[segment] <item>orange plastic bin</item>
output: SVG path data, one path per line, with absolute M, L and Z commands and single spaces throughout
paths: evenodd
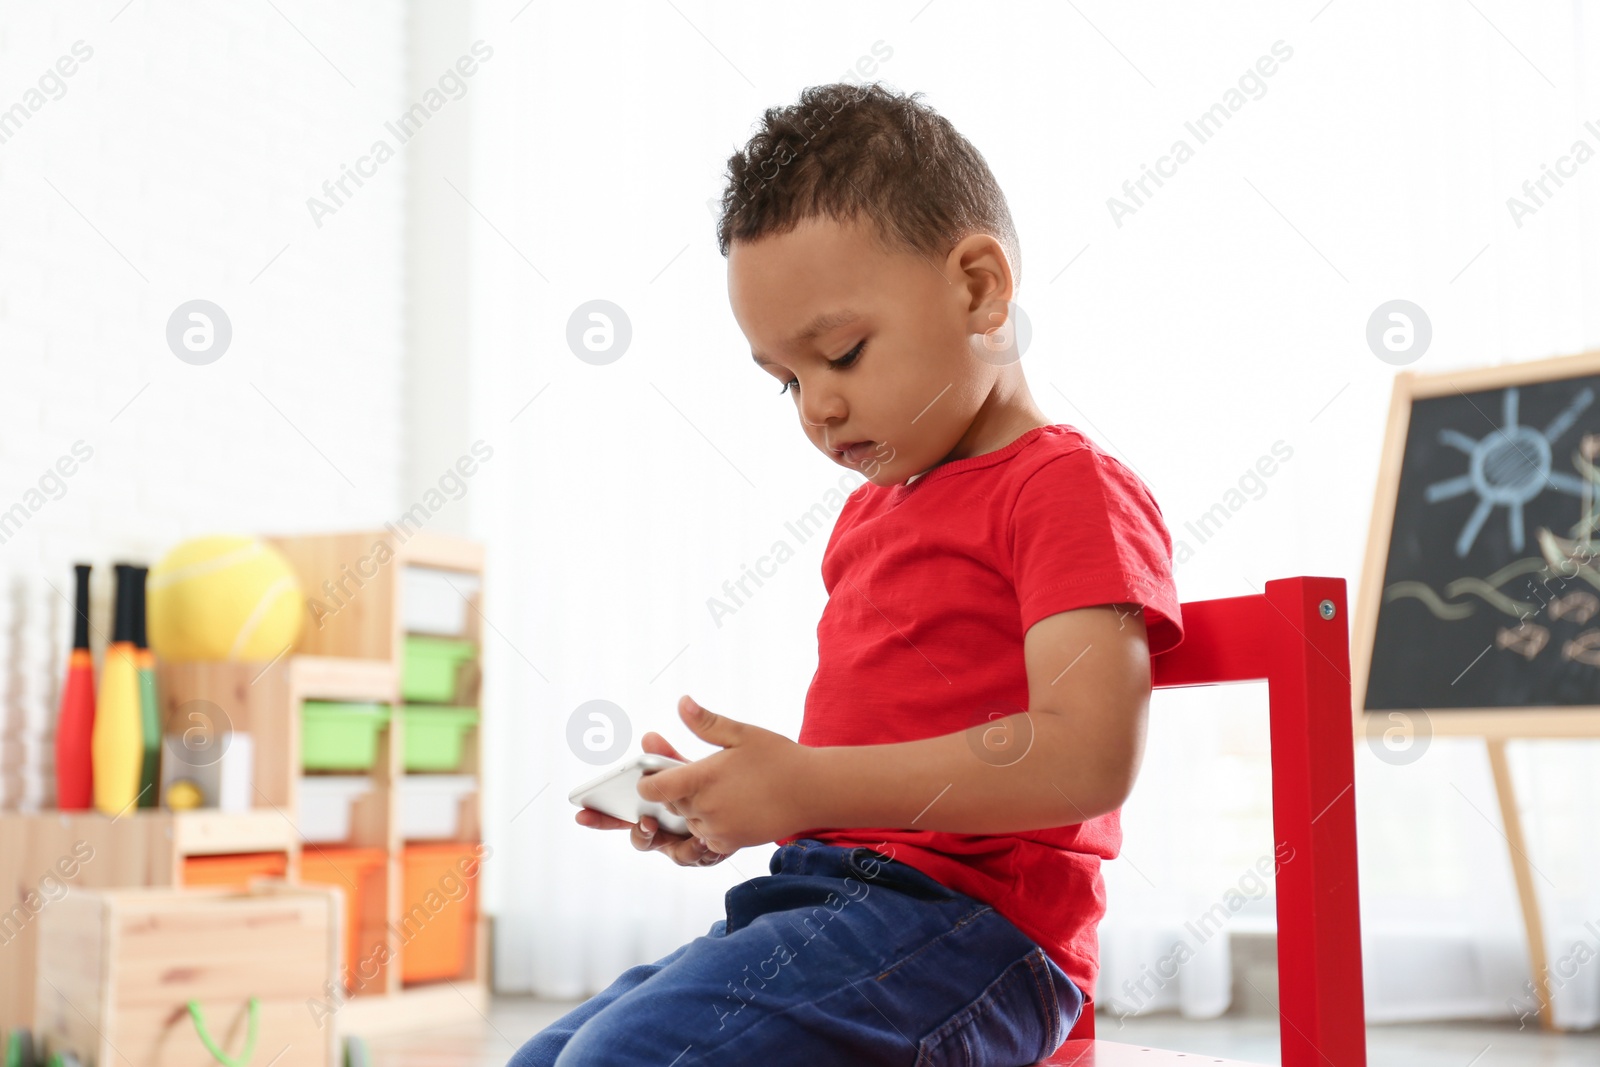
M 397 928 L 401 938 L 401 973 L 403 982 L 433 981 L 461 976 L 467 967 L 474 946 L 476 925 L 476 878 L 480 864 L 478 844 L 471 842 L 447 842 L 432 844 L 407 844 L 403 850 L 402 910 Z
M 309 845 L 302 851 L 300 882 L 311 885 L 337 886 L 343 893 L 343 941 L 338 969 L 341 976 L 349 975 L 346 986 L 353 989 L 372 981 L 381 967 L 374 962 L 364 963 L 383 941 L 385 894 L 386 852 L 380 848 L 325 848 Z
M 188 886 L 216 886 L 245 889 L 253 878 L 285 878 L 287 873 L 287 854 L 283 852 L 264 852 L 193 856 L 185 858 L 183 865 L 183 885 Z

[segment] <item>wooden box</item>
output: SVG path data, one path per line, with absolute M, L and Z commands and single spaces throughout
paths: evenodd
M 336 1001 L 329 999 L 336 968 L 340 908 L 336 890 L 262 881 L 247 890 L 149 888 L 104 890 L 76 889 L 40 912 L 34 1030 L 44 1055 L 72 1051 L 83 1063 L 127 1067 L 216 1067 L 218 1061 L 201 1041 L 186 1003 L 197 1000 L 211 1038 L 223 1053 L 237 1059 L 246 1046 L 250 998 L 259 999 L 257 1038 L 251 1062 L 337 1067 Z

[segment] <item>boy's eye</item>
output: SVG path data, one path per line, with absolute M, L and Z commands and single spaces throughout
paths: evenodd
M 844 369 L 854 363 L 860 356 L 867 342 L 863 340 L 849 352 L 838 360 L 830 361 L 828 365 L 835 369 Z M 779 395 L 785 395 L 791 392 L 790 386 L 798 387 L 798 379 L 794 378 L 783 383 Z

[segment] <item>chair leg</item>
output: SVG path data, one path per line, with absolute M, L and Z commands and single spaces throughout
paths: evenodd
M 1279 1004 L 1283 1067 L 1366 1067 L 1353 770 L 1352 711 L 1344 579 L 1301 577 L 1266 582 L 1264 631 L 1273 635 L 1269 680 L 1278 932 Z

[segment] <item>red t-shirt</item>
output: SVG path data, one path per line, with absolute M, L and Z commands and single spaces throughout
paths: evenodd
M 819 664 L 808 691 L 799 742 L 812 746 L 883 744 L 948 734 L 1028 708 L 1023 635 L 1037 621 L 1065 610 L 1115 603 L 1141 603 L 1151 654 L 1167 651 L 1182 639 L 1180 609 L 1171 573 L 1171 540 L 1157 504 L 1139 477 L 1070 425 L 1036 426 L 994 452 L 944 463 L 903 486 L 861 484 L 837 516 L 821 565 L 829 597 L 817 629 Z M 1100 861 L 1117 857 L 1121 844 L 1120 809 L 1075 825 L 1009 834 L 975 835 L 900 829 L 812 830 L 805 834 L 833 845 L 871 847 L 993 907 L 1039 945 L 1089 995 L 1098 970 L 1097 925 L 1106 908 Z

